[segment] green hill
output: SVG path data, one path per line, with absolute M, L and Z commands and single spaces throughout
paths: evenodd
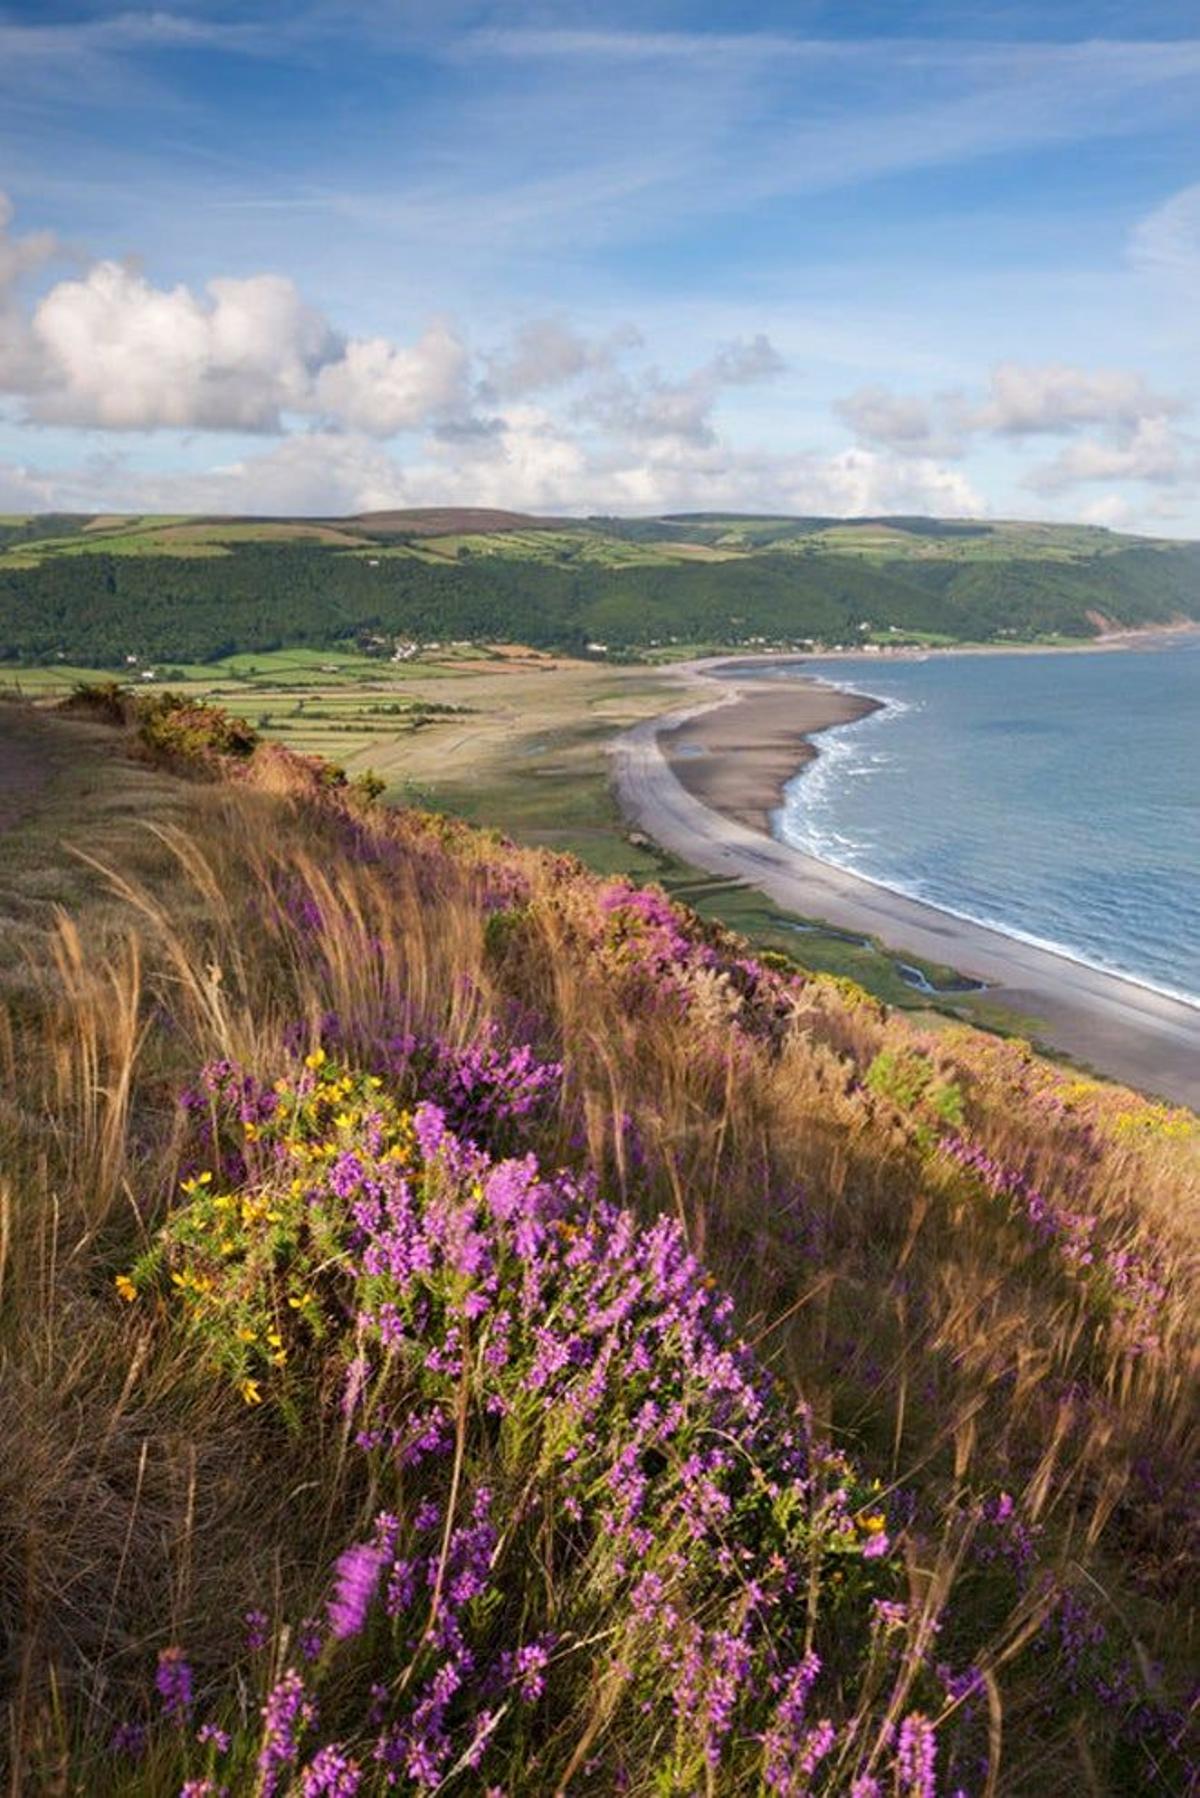
M 128 655 L 159 662 L 202 662 L 235 652 L 361 640 L 521 640 L 540 647 L 636 654 L 679 646 L 934 640 L 995 642 L 1093 636 L 1108 625 L 1134 627 L 1200 617 L 1200 545 L 1130 537 L 1093 527 L 905 518 L 781 519 L 702 515 L 653 519 L 540 520 L 523 514 L 447 509 L 367 514 L 345 519 L 254 519 L 52 516 L 0 521 L 0 661 L 119 666 Z

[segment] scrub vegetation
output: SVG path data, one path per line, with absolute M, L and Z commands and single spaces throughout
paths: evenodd
M 9 822 L 0 1034 L 0 1365 L 8 1420 L 0 1486 L 3 1744 L 11 1790 L 162 1795 L 436 1793 L 971 1795 L 1188 1792 L 1194 1771 L 1187 1682 L 1195 1657 L 1189 1528 L 1194 1449 L 1200 1136 L 1194 1116 L 1042 1063 L 1027 1047 L 956 1026 L 931 1035 L 844 981 L 796 969 L 649 887 L 433 814 L 381 807 L 372 787 L 270 742 L 216 707 L 106 690 L 27 723 L 53 760 L 39 807 Z

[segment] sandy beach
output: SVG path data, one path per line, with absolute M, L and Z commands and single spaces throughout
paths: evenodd
M 950 914 L 804 854 L 770 835 L 771 813 L 780 805 L 784 786 L 817 750 L 809 739 L 823 730 L 868 714 L 876 702 L 804 679 L 755 679 L 738 663 L 733 676 L 715 680 L 710 665 L 692 664 L 680 670 L 692 703 L 622 734 L 614 748 L 614 774 L 621 805 L 632 822 L 670 851 L 710 873 L 743 879 L 790 912 L 876 938 L 887 950 L 954 967 L 966 977 L 985 983 L 1004 1006 L 1039 1021 L 1039 1040 L 1148 1093 L 1200 1108 L 1200 1008 Z
M 879 702 L 803 678 L 794 680 L 720 681 L 734 698 L 661 731 L 661 747 L 677 780 L 704 804 L 754 830 L 770 834 L 772 812 L 782 803 L 784 786 L 818 752 L 809 738 L 822 730 L 862 718 L 879 708 Z

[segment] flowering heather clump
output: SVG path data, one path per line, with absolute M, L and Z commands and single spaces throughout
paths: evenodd
M 514 1140 L 522 1125 L 545 1118 L 562 1096 L 562 1063 L 540 1061 L 529 1044 L 511 1045 L 505 1042 L 498 1023 L 485 1024 L 476 1040 L 464 1046 L 411 1034 L 389 1037 L 383 1042 L 380 1063 L 393 1078 L 406 1074 L 430 1100 L 440 1105 L 453 1131 L 493 1148 Z
M 666 1790 L 689 1791 L 705 1765 L 759 1777 L 768 1792 L 828 1791 L 877 1746 L 884 1719 L 871 1708 L 849 1715 L 838 1689 L 870 1655 L 877 1626 L 869 1604 L 892 1580 L 888 1524 L 877 1493 L 824 1444 L 735 1334 L 731 1303 L 690 1254 L 676 1220 L 643 1224 L 601 1197 L 588 1177 L 543 1173 L 533 1156 L 499 1162 L 451 1131 L 437 1106 L 400 1107 L 379 1077 L 342 1069 L 318 1051 L 265 1096 L 234 1069 L 219 1070 L 216 1147 L 240 1140 L 245 1175 L 233 1190 L 210 1170 L 189 1179 L 158 1243 L 131 1276 L 140 1291 L 166 1277 L 184 1319 L 251 1406 L 276 1399 L 295 1417 L 294 1369 L 317 1352 L 343 1361 L 342 1409 L 377 1490 L 393 1501 L 338 1557 L 328 1586 L 325 1644 L 312 1678 L 290 1667 L 267 1695 L 258 1764 L 263 1791 L 358 1791 L 360 1780 L 432 1792 L 458 1764 L 512 1779 L 531 1751 L 526 1716 L 563 1714 L 612 1665 L 611 1712 L 655 1733 Z M 347 1656 L 362 1669 L 362 1708 L 337 1700 L 334 1742 L 318 1743 L 317 1684 Z M 826 1714 L 809 1715 L 826 1663 L 832 1672 Z M 544 1555 L 555 1565 L 552 1584 L 529 1576 Z

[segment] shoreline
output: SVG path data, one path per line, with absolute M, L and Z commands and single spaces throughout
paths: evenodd
M 800 851 L 771 834 L 772 815 L 782 802 L 784 787 L 820 752 L 812 737 L 871 714 L 884 703 L 799 673 L 792 679 L 755 677 L 754 668 L 783 661 L 867 663 L 867 656 L 802 657 L 792 653 L 785 657 L 716 657 L 678 667 L 693 703 L 638 725 L 618 738 L 613 750 L 615 783 L 622 810 L 644 833 L 693 865 L 755 886 L 787 911 L 875 939 L 894 955 L 908 954 L 955 969 L 1010 1009 L 1038 1019 L 1042 1041 L 1127 1084 L 1200 1110 L 1200 1007 L 1147 985 L 915 898 Z
M 787 785 L 820 754 L 812 739 L 825 730 L 856 722 L 884 708 L 884 701 L 798 675 L 792 680 L 719 680 L 733 697 L 660 728 L 664 754 L 677 780 L 703 804 L 769 836 L 773 816 L 783 803 Z M 754 718 L 748 722 L 743 714 L 753 708 Z

